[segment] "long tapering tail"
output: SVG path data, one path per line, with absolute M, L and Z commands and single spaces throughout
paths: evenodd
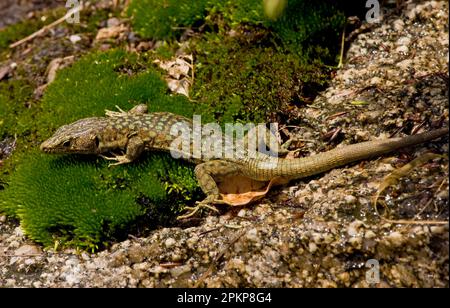
M 449 127 L 443 128 L 411 136 L 372 141 L 349 145 L 344 147 L 335 149 L 308 157 L 293 159 L 270 159 L 270 161 L 263 160 L 258 162 L 254 161 L 255 165 L 251 177 L 260 180 L 269 180 L 275 177 L 283 177 L 292 179 L 296 179 L 318 174 L 337 167 L 361 160 L 380 155 L 402 148 L 426 142 L 449 134 Z

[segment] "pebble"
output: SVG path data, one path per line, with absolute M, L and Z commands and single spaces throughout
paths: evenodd
M 317 243 L 311 242 L 310 242 L 308 246 L 308 249 L 310 253 L 312 253 L 316 252 L 318 248 L 316 244 Z
M 383 80 L 379 77 L 374 77 L 368 82 L 372 85 L 376 85 L 381 84 Z
M 21 243 L 17 240 L 14 240 L 10 242 L 8 246 L 8 248 L 13 249 L 19 248 L 20 244 Z
M 409 52 L 409 48 L 407 46 L 403 45 L 401 46 L 400 46 L 396 48 L 396 52 L 406 54 Z
M 396 66 L 406 71 L 408 69 L 412 67 L 413 60 L 411 59 L 406 59 L 402 61 L 397 63 Z
M 363 222 L 359 220 L 356 220 L 349 224 L 349 225 L 347 229 L 347 234 L 352 237 L 358 235 L 360 227 L 363 225 Z
M 386 237 L 386 238 L 390 243 L 397 247 L 402 245 L 404 241 L 404 237 L 400 232 L 396 231 L 392 232 Z
M 349 244 L 353 246 L 355 248 L 359 250 L 362 245 L 362 241 L 363 243 L 362 237 L 358 236 L 355 236 L 349 239 Z
M 253 228 L 249 230 L 246 234 L 246 238 L 249 240 L 254 242 L 258 242 L 259 241 L 258 232 L 256 228 Z
M 24 235 L 24 233 L 21 227 L 19 226 L 15 228 L 14 231 L 14 235 L 18 237 L 23 237 Z
M 376 236 L 376 234 L 371 230 L 367 230 L 365 233 L 365 238 L 370 239 L 375 238 Z
M 115 17 L 111 18 L 110 17 L 107 21 L 106 26 L 109 27 L 113 27 L 117 26 L 121 23 L 119 19 Z
M 146 258 L 145 249 L 139 245 L 134 245 L 130 247 L 128 251 L 128 258 L 131 263 L 139 263 L 141 262 Z
M 411 38 L 406 36 L 399 38 L 396 43 L 399 46 L 406 46 L 410 45 L 411 41 Z
M 169 239 L 166 239 L 164 243 L 165 243 L 166 248 L 170 248 L 176 244 L 176 240 L 172 238 L 167 238 Z
M 399 19 L 398 18 L 395 22 L 394 20 L 393 26 L 394 24 L 394 29 L 399 32 L 403 31 L 404 26 L 405 24 L 403 20 Z
M 238 213 L 237 216 L 240 217 L 245 217 L 246 215 L 246 210 L 245 209 L 241 209 Z
M 349 283 L 350 279 L 350 274 L 348 272 L 344 272 L 339 274 L 338 273 L 337 277 L 340 281 L 346 285 Z
M 356 203 L 357 198 L 352 195 L 346 195 L 345 194 L 344 199 L 347 204 L 352 204 Z
M 69 38 L 70 41 L 74 44 L 75 44 L 80 41 L 81 41 L 82 38 L 78 35 L 71 35 Z
M 178 266 L 170 270 L 170 272 L 173 277 L 177 277 L 182 275 L 191 271 L 191 267 L 188 265 L 184 265 L 182 266 Z
M 443 226 L 431 226 L 430 229 L 431 233 L 436 234 L 442 234 L 448 232 L 448 225 L 447 227 Z

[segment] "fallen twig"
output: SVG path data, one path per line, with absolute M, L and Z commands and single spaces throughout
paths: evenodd
M 74 14 L 79 13 L 82 9 L 82 2 L 79 3 L 81 4 L 71 9 L 62 17 L 48 25 L 45 26 L 39 30 L 28 36 L 14 43 L 13 43 L 8 47 L 13 48 L 14 48 L 44 33 L 48 30 L 52 28 L 66 20 Z

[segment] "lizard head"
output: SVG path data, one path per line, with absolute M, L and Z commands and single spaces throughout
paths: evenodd
M 41 144 L 40 149 L 47 153 L 53 153 L 62 154 L 66 153 L 89 154 L 98 154 L 99 140 L 96 132 L 103 126 L 103 122 L 101 118 L 85 118 L 61 127 L 55 132 L 53 136 L 48 139 Z

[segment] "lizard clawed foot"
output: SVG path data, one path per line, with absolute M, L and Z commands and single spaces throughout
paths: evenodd
M 207 208 L 218 213 L 219 211 L 214 207 L 209 204 L 215 203 L 218 204 L 222 204 L 221 200 L 218 200 L 216 196 L 209 196 L 202 201 L 197 201 L 195 207 L 187 207 L 186 205 L 185 209 L 188 210 L 188 213 L 181 215 L 177 217 L 177 220 L 185 219 L 194 216 L 199 210 L 203 208 Z
M 103 155 L 99 155 L 103 158 L 107 160 L 111 160 L 116 161 L 116 163 L 112 163 L 108 164 L 108 167 L 119 165 L 129 163 L 132 161 L 125 155 L 114 155 L 114 157 L 108 157 Z
M 123 116 L 127 114 L 127 112 L 123 110 L 117 105 L 114 106 L 120 111 L 115 111 L 105 110 L 105 115 L 109 117 L 118 117 Z

